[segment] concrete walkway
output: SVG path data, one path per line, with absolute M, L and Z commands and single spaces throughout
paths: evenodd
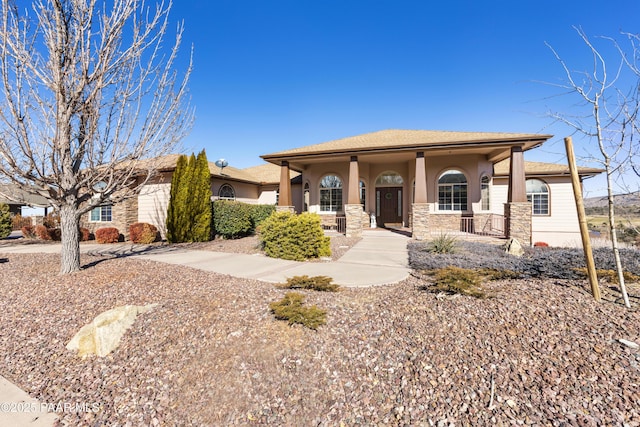
M 281 260 L 258 255 L 234 254 L 206 251 L 187 250 L 173 246 L 133 245 L 124 243 L 111 245 L 91 244 L 85 243 L 81 244 L 81 251 L 85 253 L 118 257 L 135 257 L 163 263 L 180 265 L 242 278 L 253 279 L 276 283 L 285 282 L 287 278 L 300 275 L 316 276 L 321 275 L 332 277 L 334 283 L 344 286 L 355 287 L 362 287 L 396 283 L 406 278 L 409 274 L 407 244 L 408 237 L 399 233 L 381 229 L 376 230 L 364 230 L 362 239 L 336 262 L 301 262 Z M 0 426 L 28 427 L 26 426 L 49 427 L 55 423 L 57 415 L 46 412 L 46 407 L 0 375 Z M 0 253 L 60 253 L 61 244 L 11 244 L 11 241 L 4 241 L 0 248 Z

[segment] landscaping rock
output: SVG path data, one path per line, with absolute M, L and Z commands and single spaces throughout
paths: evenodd
M 522 246 L 518 240 L 514 238 L 511 238 L 507 244 L 506 247 L 506 253 L 513 256 L 519 257 L 523 256 L 525 252 Z
M 142 306 L 127 305 L 115 308 L 104 312 L 99 315 L 90 323 L 82 327 L 66 346 L 67 350 L 77 350 L 79 356 L 84 357 L 93 354 L 104 357 L 117 348 L 123 335 L 133 324 L 138 314 L 144 313 L 154 308 L 158 304 L 150 304 Z

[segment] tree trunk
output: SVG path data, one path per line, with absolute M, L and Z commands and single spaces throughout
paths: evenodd
M 77 209 L 73 206 L 65 206 L 63 205 L 60 210 L 61 242 L 62 242 L 61 259 L 61 265 L 60 274 L 65 274 L 81 270 L 80 269 L 79 227 L 79 217 L 77 213 Z
M 607 162 L 606 166 L 608 197 L 608 206 L 609 228 L 611 236 L 612 247 L 617 274 L 625 307 L 630 308 L 630 303 L 626 289 L 624 276 L 624 272 L 620 256 L 615 219 L 614 198 L 609 165 Z

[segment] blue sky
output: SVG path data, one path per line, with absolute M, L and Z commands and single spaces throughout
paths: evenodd
M 197 117 L 194 128 L 184 142 L 186 151 L 205 149 L 210 160 L 226 158 L 231 166 L 242 168 L 262 163 L 259 155 L 286 149 L 390 128 L 444 130 L 550 133 L 556 136 L 538 151 L 527 153 L 526 160 L 565 162 L 563 138 L 572 132 L 544 115 L 550 109 L 570 109 L 576 98 L 554 97 L 561 91 L 538 81 L 558 82 L 564 74 L 545 42 L 551 44 L 572 67 L 589 69 L 591 57 L 571 26 L 580 25 L 589 36 L 618 36 L 620 31 L 639 32 L 640 1 L 634 0 L 610 0 L 606 2 L 589 0 L 549 1 L 440 1 L 314 0 L 275 1 L 213 0 L 208 1 L 175 1 L 171 15 L 172 20 L 185 20 L 183 55 L 191 44 L 194 48 L 194 70 L 190 86 Z M 589 195 L 602 194 L 605 187 L 602 178 L 584 183 Z M 578 156 L 583 154 L 583 144 L 577 147 Z

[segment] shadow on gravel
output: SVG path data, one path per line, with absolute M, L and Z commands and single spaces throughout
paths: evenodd
M 181 249 L 168 245 L 135 245 L 131 244 L 125 245 L 121 244 L 116 247 L 106 247 L 103 249 L 87 251 L 85 254 L 91 256 L 98 257 L 102 257 L 102 259 L 98 259 L 86 264 L 81 268 L 88 268 L 93 267 L 105 261 L 120 258 L 124 258 L 132 256 L 169 253 L 181 251 Z

